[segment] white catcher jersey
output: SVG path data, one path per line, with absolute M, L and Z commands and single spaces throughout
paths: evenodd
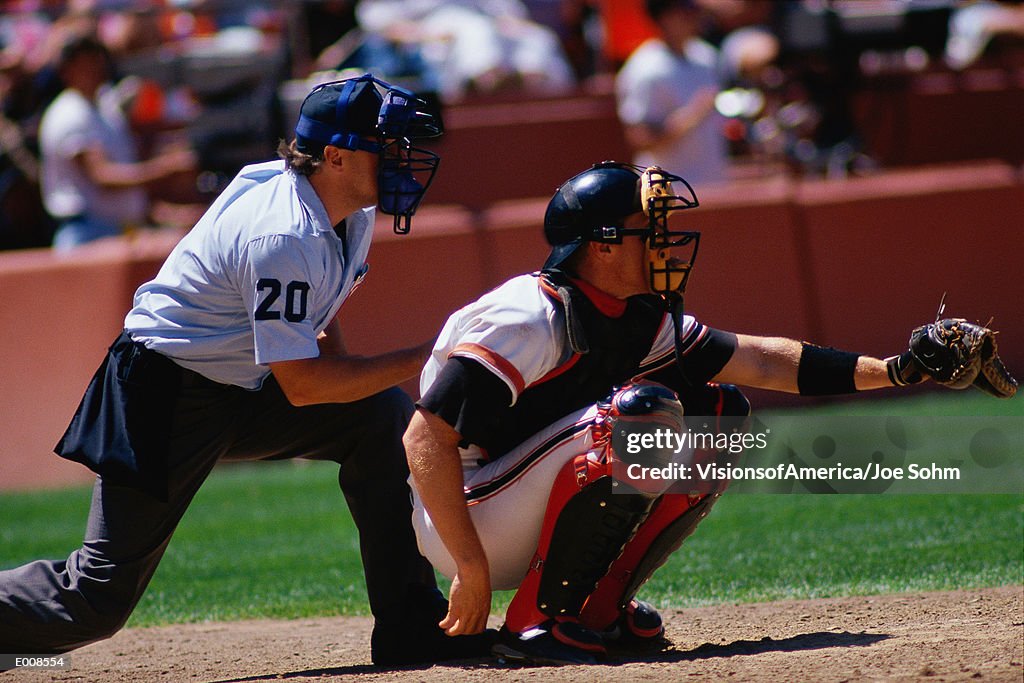
M 511 391 L 513 406 L 525 390 L 552 377 L 572 361 L 573 354 L 567 339 L 564 313 L 542 289 L 540 278 L 535 275 L 522 275 L 512 279 L 451 315 L 442 330 L 420 378 L 420 394 L 425 395 L 449 358 L 459 356 L 474 359 L 503 381 Z M 641 366 L 642 375 L 661 368 L 675 361 L 674 336 L 671 317 L 666 313 L 652 346 Z M 686 346 L 697 342 L 706 328 L 689 315 L 684 315 L 681 331 Z
M 257 390 L 269 372 L 269 363 L 317 357 L 319 352 L 316 339 L 366 272 L 366 260 L 372 236 L 375 209 L 370 206 L 347 217 L 344 241 L 335 231 L 324 207 L 307 179 L 286 170 L 283 160 L 244 167 L 196 225 L 174 249 L 155 278 L 139 288 L 124 325 L 134 339 L 214 381 Z

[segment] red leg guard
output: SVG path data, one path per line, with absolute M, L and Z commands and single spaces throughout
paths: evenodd
M 565 464 L 553 483 L 546 510 L 537 551 L 532 560 L 526 576 L 520 585 L 506 613 L 505 625 L 509 630 L 518 633 L 545 621 L 550 618 L 539 609 L 538 596 L 544 563 L 549 549 L 557 520 L 568 501 L 591 482 L 606 474 L 607 466 L 588 454 L 581 454 Z
M 710 484 L 698 494 L 690 495 L 671 493 L 660 497 L 647 518 L 637 530 L 588 599 L 581 612 L 580 621 L 584 626 L 599 631 L 610 627 L 615 622 L 639 589 L 695 529 L 727 486 L 727 482 Z M 741 418 L 749 415 L 749 403 L 739 390 L 729 385 L 708 384 L 704 391 L 693 392 L 690 397 L 693 402 L 686 407 L 691 415 L 717 416 L 718 420 L 717 429 L 726 433 L 733 424 L 725 422 L 732 417 Z M 709 451 L 694 459 L 714 460 L 716 452 Z
M 632 595 L 626 595 L 636 578 L 635 572 L 657 539 L 675 522 L 709 496 L 692 496 L 674 494 L 661 497 L 650 514 L 627 544 L 608 572 L 599 582 L 595 590 L 588 599 L 581 613 L 580 620 L 585 626 L 597 630 L 602 630 L 612 625 L 621 614 Z M 675 545 L 681 544 L 685 537 L 681 537 Z
M 506 627 L 513 632 L 519 632 L 552 619 L 559 621 L 577 621 L 586 600 L 650 511 L 654 498 L 633 492 L 613 493 L 615 485 L 604 457 L 591 453 L 577 456 L 563 467 L 552 486 L 537 551 L 525 578 L 506 613 Z
M 608 458 L 591 453 L 579 455 L 565 465 L 554 480 L 548 501 L 536 554 L 506 613 L 506 627 L 515 634 L 553 619 L 559 621 L 578 621 L 588 628 L 603 630 L 613 624 L 645 581 L 654 573 L 692 532 L 722 491 L 714 483 L 696 495 L 672 494 L 655 497 L 636 491 L 612 495 L 612 468 Z M 702 403 L 691 406 L 693 415 L 746 415 L 750 405 L 735 387 L 710 385 L 692 395 Z M 632 405 L 631 398 L 644 397 L 643 390 L 624 396 L 620 406 L 631 410 L 630 415 L 644 414 L 647 403 Z

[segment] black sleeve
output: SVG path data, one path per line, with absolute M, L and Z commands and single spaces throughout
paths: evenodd
M 721 371 L 731 358 L 737 347 L 737 336 L 733 333 L 711 328 L 707 328 L 707 334 L 701 339 L 686 350 L 680 361 L 680 366 L 683 374 L 692 384 L 703 385 L 712 379 Z
M 455 429 L 463 437 L 462 445 L 486 443 L 488 434 L 494 431 L 495 424 L 508 409 L 512 401 L 512 393 L 506 384 L 497 376 L 475 360 L 461 357 L 454 357 L 449 359 L 425 395 L 416 404 L 441 418 Z
M 651 380 L 662 383 L 680 393 L 691 387 L 701 387 L 714 378 L 725 366 L 731 358 L 737 347 L 736 334 L 712 328 L 706 328 L 706 333 L 697 341 L 687 346 L 684 352 L 678 355 L 678 362 L 671 365 L 649 376 Z

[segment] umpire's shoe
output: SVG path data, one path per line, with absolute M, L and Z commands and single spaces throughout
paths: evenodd
M 421 603 L 414 606 L 408 618 L 401 623 L 391 624 L 376 623 L 371 634 L 371 658 L 374 664 L 381 667 L 405 666 L 450 660 L 489 657 L 498 632 L 490 628 L 480 634 L 464 636 L 448 636 L 437 624 L 447 615 L 448 603 L 437 589 L 430 589 L 423 594 L 413 597 L 413 601 Z
M 595 664 L 606 652 L 602 638 L 595 632 L 574 621 L 562 621 L 551 620 L 519 633 L 514 633 L 503 626 L 498 635 L 498 641 L 491 650 L 503 663 L 519 665 L 552 665 Z

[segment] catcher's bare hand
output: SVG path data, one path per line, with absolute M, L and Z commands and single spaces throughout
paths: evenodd
M 450 636 L 478 634 L 485 630 L 490 611 L 491 599 L 491 591 L 489 575 L 487 571 L 460 570 L 453 579 L 449 595 L 449 610 L 446 616 L 438 625 Z
M 962 389 L 972 385 L 991 395 L 1002 398 L 1013 397 L 1019 385 L 1002 363 L 997 352 L 996 333 L 986 327 L 960 319 L 943 319 L 914 329 L 911 335 L 908 350 L 902 354 L 888 359 L 889 375 L 894 384 L 902 385 L 914 383 L 930 378 L 948 388 Z

